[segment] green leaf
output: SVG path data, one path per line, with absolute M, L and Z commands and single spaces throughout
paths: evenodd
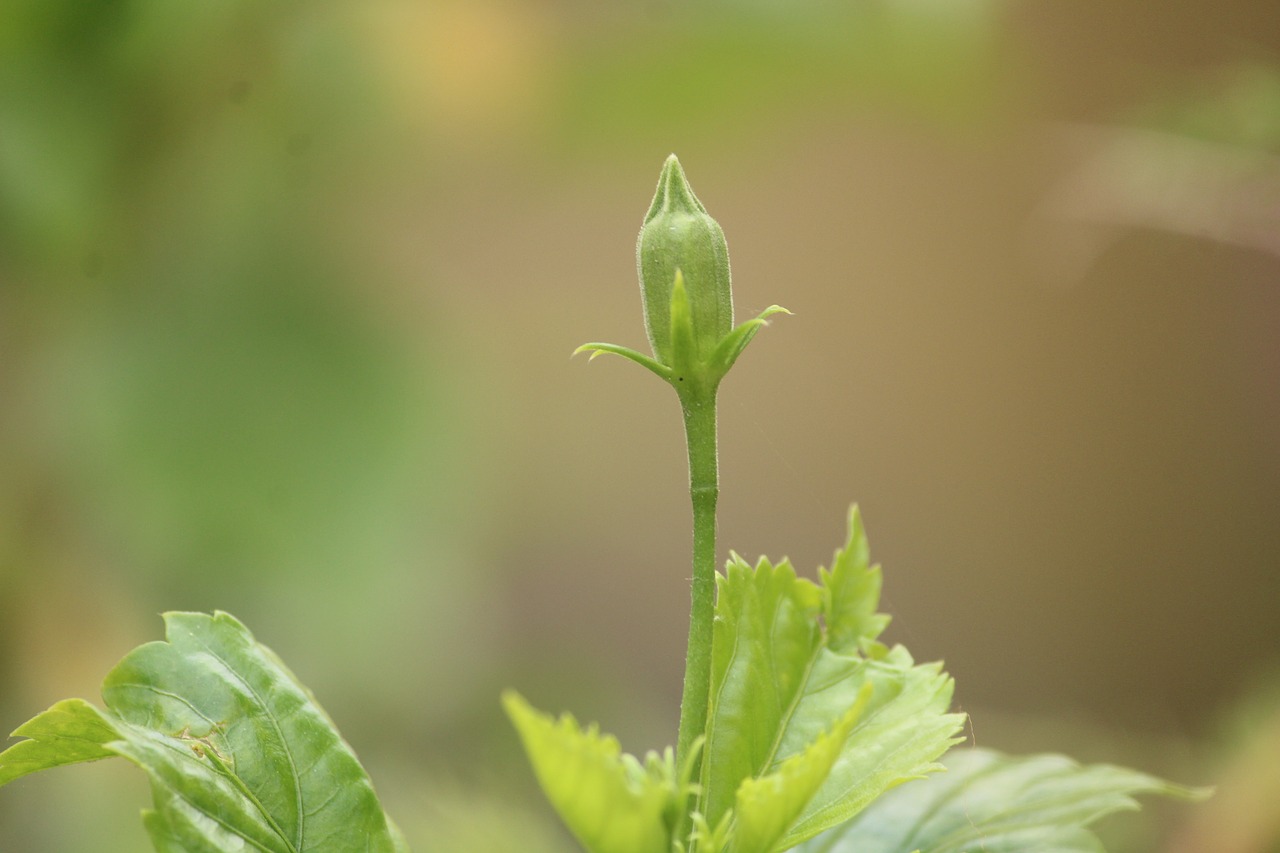
M 734 805 L 733 853 L 769 853 L 792 825 L 829 774 L 855 724 L 863 712 L 870 697 L 870 686 L 866 685 L 854 707 L 849 710 L 832 731 L 823 735 L 803 752 L 784 761 L 777 770 L 766 776 L 744 780 L 738 790 Z
M 519 733 L 542 789 L 571 832 L 590 853 L 670 853 L 670 823 L 680 792 L 670 751 L 663 760 L 651 753 L 644 767 L 631 755 L 623 755 L 615 737 L 600 734 L 595 725 L 583 730 L 568 713 L 557 720 L 532 708 L 520 695 L 510 690 L 503 695 L 503 705 Z
M 852 817 L 889 789 L 941 768 L 934 761 L 963 738 L 958 736 L 965 716 L 948 713 L 954 685 L 938 664 L 915 665 L 905 649 L 895 648 L 884 661 L 868 660 L 843 687 L 835 685 L 823 676 L 824 662 L 838 656 L 824 655 L 783 740 L 782 754 L 788 754 L 809 736 L 804 733 L 808 719 L 820 717 L 836 695 L 867 683 L 873 686 L 872 698 L 863 718 L 846 740 L 843 752 L 827 779 L 778 847 L 782 851 Z
M 967 749 L 953 752 L 946 762 L 948 772 L 888 793 L 850 821 L 797 847 L 796 853 L 966 853 L 1024 853 L 1031 850 L 1049 853 L 1101 853 L 1103 847 L 1087 827 L 1111 812 L 1138 809 L 1134 795 L 1155 794 L 1195 798 L 1205 792 L 1178 787 L 1144 773 L 1107 765 L 1082 766 L 1062 756 L 1009 757 L 989 750 Z
M 799 811 L 775 849 L 786 849 L 852 816 L 889 788 L 938 768 L 933 762 L 955 742 L 964 717 L 948 713 L 953 684 L 937 665 L 916 666 L 904 648 L 887 649 L 874 641 L 888 620 L 875 612 L 880 588 L 878 570 L 867 568 L 867 551 L 856 509 L 850 516 L 850 537 L 829 571 L 820 572 L 820 585 L 798 578 L 786 560 L 775 566 L 763 559 L 753 569 L 735 555 L 718 581 L 709 720 L 703 766 L 701 812 L 714 827 L 731 808 L 743 781 L 775 773 L 792 757 L 802 755 L 861 702 L 866 702 L 823 781 Z
M 144 814 L 145 825 L 160 853 L 209 853 L 245 849 L 276 853 L 338 853 L 355 850 L 392 852 L 405 849 L 382 809 L 364 769 L 309 692 L 270 650 L 256 642 L 247 629 L 229 614 L 166 613 L 167 641 L 147 643 L 128 654 L 104 681 L 105 714 L 79 699 L 59 703 L 18 730 L 30 738 L 0 754 L 0 767 L 17 766 L 24 773 L 69 762 L 121 755 L 141 767 L 151 779 L 154 809 Z
M 876 612 L 881 593 L 882 575 L 879 565 L 869 566 L 869 547 L 860 513 L 856 505 L 850 509 L 848 522 L 849 532 L 845 546 L 836 552 L 831 569 L 820 568 L 819 573 L 824 594 L 823 615 L 827 628 L 827 644 L 836 652 L 852 652 L 879 636 L 891 621 L 889 616 Z
M 0 753 L 0 786 L 33 772 L 57 766 L 109 758 L 116 754 L 106 746 L 120 738 L 118 731 L 95 707 L 81 699 L 67 699 L 59 702 L 15 730 L 10 736 L 28 738 Z

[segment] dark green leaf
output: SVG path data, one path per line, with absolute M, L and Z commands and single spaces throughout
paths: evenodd
M 381 808 L 367 775 L 314 698 L 270 650 L 256 642 L 244 626 L 228 614 L 166 613 L 167 642 L 151 642 L 132 651 L 108 676 L 102 689 L 108 710 L 104 714 L 81 700 L 62 701 L 24 726 L 16 733 L 31 738 L 0 754 L 0 783 L 43 768 L 117 754 L 140 766 L 151 778 L 155 809 L 143 815 L 147 829 L 160 853 L 216 853 L 242 849 L 278 853 L 344 853 L 355 850 L 393 853 L 406 849 Z

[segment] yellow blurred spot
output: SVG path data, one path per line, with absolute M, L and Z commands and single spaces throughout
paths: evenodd
M 502 140 L 528 126 L 541 110 L 548 78 L 549 30 L 542 15 L 528 4 L 504 0 L 475 0 L 424 3 L 407 0 L 390 0 L 370 8 L 374 56 L 383 65 L 403 115 L 420 118 L 431 135 L 470 145 L 487 139 Z

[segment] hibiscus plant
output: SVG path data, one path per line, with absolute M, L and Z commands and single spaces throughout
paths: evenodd
M 1143 773 L 1111 766 L 1083 766 L 1060 756 L 1013 757 L 974 748 L 958 749 L 966 717 L 951 710 L 953 682 L 938 663 L 917 663 L 905 648 L 879 640 L 890 619 L 878 611 L 882 570 L 871 563 L 861 516 L 851 509 L 846 540 L 815 579 L 800 577 L 788 561 L 748 563 L 734 553 L 717 572 L 716 509 L 718 495 L 716 397 L 720 382 L 770 316 L 788 312 L 776 305 L 740 325 L 734 325 L 727 245 L 722 231 L 693 192 L 675 156 L 667 159 L 638 240 L 638 266 L 651 356 L 613 343 L 586 343 L 579 352 L 617 354 L 647 368 L 676 390 L 685 421 L 693 515 L 692 604 L 683 694 L 676 745 L 640 758 L 623 753 L 616 739 L 567 715 L 555 717 L 534 709 L 514 690 L 501 697 L 542 788 L 567 828 L 588 853 L 1023 853 L 1096 853 L 1103 848 L 1089 826 L 1104 814 L 1136 807 L 1135 794 L 1200 795 Z M 108 674 L 102 688 L 104 709 L 78 698 L 61 701 L 13 731 L 21 740 L 0 754 L 0 785 L 49 767 L 120 756 L 137 765 L 150 779 L 153 801 L 142 820 L 159 853 L 221 853 L 243 849 L 279 853 L 403 853 L 409 847 L 383 809 L 367 774 L 313 696 L 275 655 L 232 615 L 166 613 L 166 639 L 135 648 Z

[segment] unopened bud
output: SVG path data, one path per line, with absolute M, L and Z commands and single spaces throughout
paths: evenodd
M 734 328 L 728 252 L 724 234 L 692 191 L 674 154 L 665 162 L 656 193 L 640 232 L 636 249 L 647 333 L 654 357 L 617 344 L 594 342 L 582 345 L 575 352 L 589 352 L 592 358 L 602 353 L 616 354 L 641 365 L 674 386 L 684 402 L 695 407 L 713 404 L 717 386 L 770 315 L 789 312 L 777 305 L 771 306 L 752 319 Z
M 723 231 L 694 194 L 674 153 L 665 162 L 654 198 L 639 235 L 637 246 L 638 270 L 641 284 L 647 333 L 655 358 L 662 363 L 673 367 L 672 301 L 677 272 L 681 273 L 687 294 L 690 329 L 682 330 L 678 337 L 686 337 L 693 345 L 692 359 L 704 363 L 734 326 L 728 251 Z

